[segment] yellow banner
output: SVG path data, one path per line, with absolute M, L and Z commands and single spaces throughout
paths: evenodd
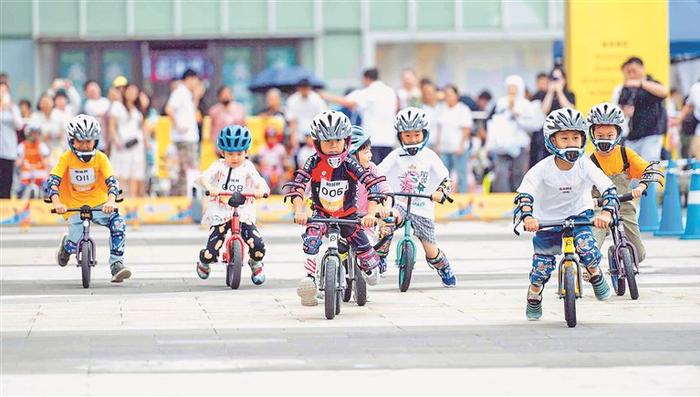
M 129 224 L 135 225 L 148 224 L 192 224 L 192 199 L 188 197 L 163 197 L 161 198 L 151 198 L 127 199 L 119 205 L 120 212 Z M 458 194 L 454 196 L 455 202 L 436 206 L 436 220 L 441 221 L 510 219 L 512 215 L 514 193 L 493 193 L 485 195 Z M 64 223 L 63 217 L 50 213 L 50 205 L 40 200 L 0 200 L 0 225 L 30 226 L 35 225 L 55 225 Z M 257 202 L 257 216 L 259 221 L 265 223 L 292 222 L 293 216 L 291 205 L 283 202 L 283 196 L 275 195 Z M 207 203 L 203 199 L 202 204 L 205 211 Z
M 644 62 L 647 73 L 664 84 L 668 84 L 670 63 L 668 29 L 668 5 L 666 0 L 625 1 L 617 0 L 600 1 L 578 0 L 569 0 L 566 4 L 566 27 L 565 60 L 569 85 L 576 94 L 577 107 L 584 115 L 595 104 L 610 100 L 613 89 L 623 82 L 621 67 L 622 63 L 631 56 L 640 57 Z

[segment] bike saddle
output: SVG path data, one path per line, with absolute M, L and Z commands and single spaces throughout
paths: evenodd
M 246 198 L 239 192 L 234 192 L 231 196 L 228 201 L 228 205 L 232 207 L 238 207 L 244 204 L 246 200 Z

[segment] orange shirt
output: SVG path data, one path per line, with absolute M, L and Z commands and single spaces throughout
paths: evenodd
M 616 175 L 623 172 L 624 165 L 620 145 L 616 145 L 614 149 L 607 155 L 603 155 L 599 150 L 594 151 L 595 157 L 604 173 L 608 176 Z M 641 179 L 644 171 L 650 163 L 642 158 L 630 148 L 626 147 L 625 148 L 629 165 L 627 172 L 628 179 Z
M 88 205 L 94 207 L 106 202 L 108 199 L 108 188 L 105 181 L 109 176 L 114 176 L 114 172 L 107 156 L 102 151 L 97 151 L 95 155 L 88 163 L 81 161 L 70 149 L 61 155 L 57 164 L 51 171 L 50 174 L 55 175 L 61 178 L 61 182 L 59 186 L 59 198 L 67 207 L 72 208 Z
M 19 154 L 21 155 L 22 159 L 21 171 L 38 170 L 43 170 L 47 167 L 44 163 L 44 159 L 50 155 L 50 151 L 45 143 L 37 139 L 36 141 L 32 142 L 25 140 L 19 144 Z

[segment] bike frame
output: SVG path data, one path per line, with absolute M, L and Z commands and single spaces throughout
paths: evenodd
M 80 258 L 83 251 L 86 247 L 88 243 L 90 247 L 90 266 L 94 267 L 96 264 L 96 245 L 94 239 L 91 238 L 90 233 L 90 227 L 93 217 L 92 213 L 94 209 L 88 206 L 84 206 L 80 208 L 80 217 L 82 221 L 83 230 L 82 231 L 82 235 L 77 245 L 77 249 L 76 258 Z M 78 260 L 77 267 L 80 267 L 80 261 Z
M 403 235 L 396 246 L 396 256 L 398 263 L 400 267 L 404 265 L 406 261 L 402 261 L 402 248 L 404 244 L 409 244 L 413 247 L 414 258 L 412 258 L 413 265 L 415 268 L 415 254 L 416 250 L 415 243 L 412 237 L 412 224 L 408 216 L 410 213 L 413 196 L 406 196 L 407 198 L 406 215 L 407 213 L 406 219 L 404 219 Z
M 340 290 L 346 288 L 346 284 L 344 272 L 338 248 L 339 241 L 341 237 L 340 232 L 340 227 L 336 224 L 330 224 L 326 232 L 326 235 L 328 239 L 326 250 L 322 259 L 321 264 L 319 282 L 319 290 L 324 291 L 326 287 L 325 284 L 325 267 L 326 259 L 330 256 L 336 257 L 339 265 L 337 271 L 339 273 L 337 277 L 338 287 Z M 350 255 L 350 250 L 347 254 Z
M 224 246 L 224 250 L 222 253 L 223 262 L 228 264 L 230 252 L 229 247 L 233 244 L 239 244 L 239 245 L 244 258 L 246 254 L 246 245 L 240 233 L 240 223 L 238 211 L 238 206 L 232 206 L 232 215 L 230 221 L 230 235 L 225 239 Z M 230 197 L 235 193 L 229 193 L 225 192 L 216 195 L 222 197 Z M 254 198 L 255 194 L 245 193 L 241 193 L 242 196 L 246 198 Z M 209 196 L 209 191 L 205 191 L 205 195 Z M 263 197 L 267 197 L 266 193 Z
M 566 268 L 574 266 L 576 276 L 575 295 L 577 299 L 583 297 L 581 285 L 583 284 L 582 274 L 579 261 L 575 257 L 574 232 L 575 221 L 571 218 L 569 218 L 564 221 L 562 228 L 562 237 L 563 253 L 564 257 L 560 261 L 558 267 L 558 294 L 560 298 L 564 298 L 566 292 L 563 280 Z
M 622 249 L 627 248 L 630 250 L 635 274 L 638 274 L 638 256 L 636 248 L 626 236 L 624 229 L 624 223 L 618 208 L 615 208 L 612 218 L 610 229 L 612 235 L 613 241 L 614 260 L 616 269 L 610 269 L 611 273 L 615 271 L 620 278 L 626 277 L 626 271 L 625 266 L 619 266 L 622 262 Z M 623 195 L 619 195 L 618 198 L 621 202 L 632 200 L 632 197 L 630 193 Z

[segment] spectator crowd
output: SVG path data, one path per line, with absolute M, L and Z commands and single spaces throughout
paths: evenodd
M 251 158 L 274 191 L 278 192 L 295 168 L 301 166 L 314 151 L 309 128 L 312 117 L 332 106 L 336 106 L 371 135 L 373 161 L 378 163 L 398 144 L 392 123 L 397 110 L 409 106 L 423 107 L 429 117 L 430 129 L 428 143 L 440 156 L 452 175 L 458 192 L 512 192 L 520 183 L 526 171 L 547 155 L 544 145 L 542 127 L 546 114 L 556 109 L 576 106 L 576 95 L 569 89 L 564 69 L 556 65 L 551 71 L 538 74 L 531 91 L 521 76 L 509 75 L 504 82 L 504 96 L 495 99 L 487 89 L 472 98 L 454 84 L 439 85 L 427 78 L 420 79 L 412 69 L 403 70 L 400 77 L 401 85 L 395 89 L 383 82 L 377 69 L 364 70 L 361 88 L 348 90 L 341 96 L 313 88 L 309 80 L 301 79 L 292 93 L 285 93 L 273 87 L 264 94 L 264 105 L 258 115 L 262 121 L 264 142 L 256 146 Z M 68 148 L 64 124 L 76 114 L 84 113 L 99 119 L 103 132 L 98 148 L 109 155 L 118 178 L 127 196 L 138 197 L 149 195 L 186 195 L 189 177 L 199 171 L 201 150 L 208 150 L 201 143 L 205 115 L 211 118 L 210 139 L 215 142 L 219 132 L 226 125 L 247 123 L 246 107 L 236 101 L 232 88 L 225 86 L 216 89 L 216 103 L 208 107 L 204 102 L 207 87 L 194 70 L 186 70 L 180 79 L 171 84 L 169 97 L 161 113 L 154 108 L 148 93 L 122 76 L 115 78 L 110 87 L 102 87 L 93 79 L 78 88 L 68 79 L 55 79 L 33 104 L 27 99 L 14 100 L 11 93 L 9 75 L 0 74 L 0 198 L 38 196 L 42 185 L 59 155 Z M 611 101 L 621 106 L 629 123 L 623 132 L 626 143 L 647 160 L 656 160 L 669 157 L 668 148 L 679 150 L 682 156 L 700 158 L 700 81 L 694 84 L 685 99 L 674 89 L 670 90 L 646 73 L 642 59 L 631 57 L 621 66 L 622 83 L 612 90 Z M 168 174 L 165 178 L 157 172 L 155 163 L 159 153 L 154 133 L 161 114 L 171 119 L 170 146 L 165 148 Z

